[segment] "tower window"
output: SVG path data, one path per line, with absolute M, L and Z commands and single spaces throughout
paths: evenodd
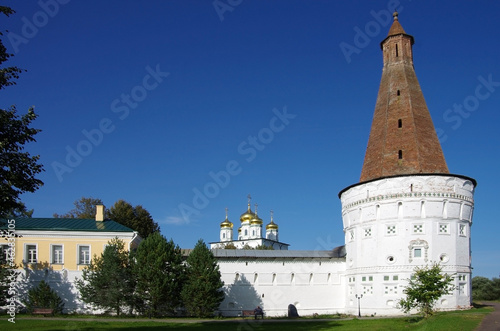
M 398 158 L 401 159 L 403 158 L 403 154 L 402 150 L 399 150 L 398 153 Z
M 397 90 L 397 96 L 400 96 L 400 90 Z
M 402 119 L 398 119 L 398 128 L 402 128 Z
M 395 51 L 396 49 L 396 57 L 398 57 L 398 44 L 394 45 L 396 46 Z

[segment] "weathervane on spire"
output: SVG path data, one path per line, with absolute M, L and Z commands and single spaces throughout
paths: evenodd
M 396 9 L 394 13 L 393 12 L 394 21 L 398 21 L 398 13 Z
M 270 213 L 271 219 L 271 223 L 273 223 L 273 210 L 271 210 Z

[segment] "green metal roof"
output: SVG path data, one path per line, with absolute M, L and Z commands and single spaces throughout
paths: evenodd
M 133 230 L 123 225 L 111 220 L 97 221 L 93 219 L 63 218 L 14 218 L 15 222 L 15 230 L 29 230 L 52 231 L 82 231 L 113 232 L 133 232 Z M 7 219 L 0 219 L 0 229 L 7 229 Z

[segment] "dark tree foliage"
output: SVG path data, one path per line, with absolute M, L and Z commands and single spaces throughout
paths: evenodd
M 145 238 L 154 233 L 160 231 L 159 225 L 155 222 L 149 212 L 140 205 L 134 207 L 129 203 L 123 200 L 119 200 L 107 211 L 107 217 L 138 232 L 141 237 Z
M 42 165 L 38 163 L 40 156 L 32 156 L 27 152 L 24 151 L 24 145 L 30 142 L 36 142 L 34 136 L 41 130 L 30 127 L 31 123 L 37 118 L 34 108 L 30 108 L 26 114 L 19 116 L 14 105 L 6 109 L 0 109 L 0 218 L 7 218 L 27 214 L 25 205 L 21 202 L 19 198 L 22 193 L 29 192 L 33 192 L 43 185 L 43 182 L 34 177 L 44 170 Z M 5 67 L 0 67 L 0 90 L 11 85 L 15 85 L 15 80 L 23 70 L 15 66 Z M 0 66 L 14 54 L 8 53 L 1 39 L 0 39 Z M 4 14 L 8 16 L 14 13 L 12 9 L 4 6 L 0 6 L 0 13 Z M 3 32 L 0 30 L 0 37 L 3 37 Z
M 224 293 L 222 288 L 224 284 L 221 280 L 221 276 L 217 262 L 212 252 L 207 247 L 201 238 L 187 258 L 187 280 L 183 287 L 181 295 L 185 307 L 189 315 L 199 317 L 211 317 L 217 309 L 224 298 Z
M 29 127 L 31 123 L 37 116 L 32 108 L 29 109 L 27 114 L 20 116 L 17 115 L 15 107 L 12 107 L 8 110 L 0 109 L 0 218 L 9 218 L 26 212 L 26 207 L 20 200 L 20 194 L 27 192 L 33 192 L 43 185 L 43 182 L 35 177 L 38 174 L 43 171 L 43 166 L 38 164 L 39 156 L 31 156 L 29 152 L 24 152 L 24 144 L 35 141 L 34 137 L 40 130 Z
M 184 279 L 184 271 L 183 260 L 181 250 L 172 240 L 169 241 L 157 231 L 146 238 L 139 246 L 133 255 L 135 261 L 133 271 L 137 282 L 136 289 L 136 295 L 138 299 L 140 311 L 150 317 L 152 316 L 157 317 L 174 313 L 174 309 L 181 305 L 180 295 Z
M 492 278 L 491 280 L 485 277 L 477 276 L 472 278 L 472 296 L 474 300 L 500 300 L 500 278 Z
M 19 78 L 19 74 L 25 70 L 19 68 L 15 66 L 9 66 L 11 67 L 0 68 L 0 90 L 8 86 L 16 84 L 15 79 Z M 7 50 L 0 38 L 0 65 L 9 59 L 13 54 L 7 52 Z M 0 12 L 8 17 L 16 12 L 8 7 L 4 6 L 0 6 Z M 0 31 L 0 37 L 4 35 L 2 31 Z
M 57 214 L 52 215 L 56 218 L 77 218 L 84 219 L 95 218 L 96 212 L 96 205 L 103 205 L 102 199 L 89 197 L 89 198 L 82 197 L 74 202 L 75 208 L 69 212 L 61 215 Z
M 57 293 L 49 286 L 50 285 L 43 280 L 35 287 L 31 288 L 28 292 L 27 300 L 25 302 L 26 308 L 29 313 L 32 313 L 34 308 L 48 308 L 53 309 L 53 314 L 58 314 L 62 313 L 64 307 L 64 303 Z
M 109 242 L 101 256 L 94 256 L 89 266 L 82 271 L 82 279 L 76 279 L 76 286 L 80 292 L 82 300 L 87 303 L 93 304 L 97 308 L 114 311 L 119 316 L 124 308 L 131 308 L 133 301 L 133 296 L 135 285 L 135 281 L 132 274 L 132 269 L 130 263 L 129 254 L 125 249 L 123 241 L 116 238 Z

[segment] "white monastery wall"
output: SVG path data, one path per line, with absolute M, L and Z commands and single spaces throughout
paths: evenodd
M 345 299 L 345 280 L 344 276 L 345 268 L 345 259 L 334 259 L 312 258 L 302 260 L 284 259 L 277 259 L 267 260 L 262 258 L 256 259 L 225 259 L 219 258 L 218 262 L 225 286 L 226 297 L 220 306 L 219 311 L 225 316 L 238 316 L 242 310 L 252 310 L 259 306 L 263 308 L 266 316 L 283 316 L 287 315 L 289 303 L 295 305 L 300 315 L 325 314 L 331 314 L 344 311 Z

